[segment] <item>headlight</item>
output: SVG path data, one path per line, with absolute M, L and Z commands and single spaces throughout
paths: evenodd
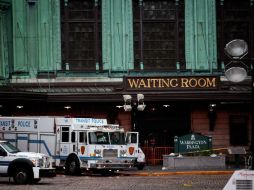
M 43 157 L 42 161 L 40 165 L 41 166 L 47 168 L 51 167 L 51 163 L 52 165 L 50 157 Z
M 95 149 L 94 152 L 96 154 L 101 154 L 101 149 Z
M 40 165 L 39 162 L 40 164 L 40 160 L 35 159 L 31 159 L 31 163 L 32 162 L 34 167 L 36 167 Z

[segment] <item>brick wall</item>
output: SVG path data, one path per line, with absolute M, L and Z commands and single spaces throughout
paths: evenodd
M 230 115 L 248 115 L 249 120 L 248 121 L 249 139 L 249 143 L 250 145 L 251 133 L 251 117 L 250 113 L 223 111 L 217 111 L 217 117 L 214 130 L 212 131 L 209 130 L 209 123 L 208 114 L 207 110 L 203 109 L 205 110 L 193 110 L 191 114 L 191 125 L 192 131 L 197 132 L 195 133 L 200 133 L 207 136 L 212 136 L 213 140 L 213 148 L 224 148 L 230 146 L 229 125 L 229 119 Z

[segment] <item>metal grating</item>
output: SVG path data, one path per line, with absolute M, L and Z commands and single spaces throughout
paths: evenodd
M 104 149 L 103 151 L 103 155 L 104 159 L 106 157 L 114 158 L 112 157 L 117 157 L 117 149 Z
M 236 180 L 236 190 L 253 190 L 253 180 Z

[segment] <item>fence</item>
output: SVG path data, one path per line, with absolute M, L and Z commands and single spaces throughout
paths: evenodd
M 162 165 L 163 161 L 163 155 L 166 155 L 172 153 L 170 152 L 174 152 L 174 147 L 142 147 L 142 149 L 146 157 L 146 164 L 149 165 Z

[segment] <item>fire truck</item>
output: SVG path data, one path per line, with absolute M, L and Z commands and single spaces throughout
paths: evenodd
M 112 172 L 118 170 L 127 169 L 136 166 L 140 169 L 144 168 L 145 160 L 145 155 L 139 147 L 139 136 L 138 132 L 125 132 L 123 128 L 118 125 L 112 124 L 108 124 L 106 119 L 84 118 L 45 117 L 0 117 L 0 138 L 8 141 L 22 151 L 43 153 L 53 158 L 53 166 L 65 169 L 65 173 L 69 175 L 76 175 L 80 174 L 82 169 L 91 171 Z

